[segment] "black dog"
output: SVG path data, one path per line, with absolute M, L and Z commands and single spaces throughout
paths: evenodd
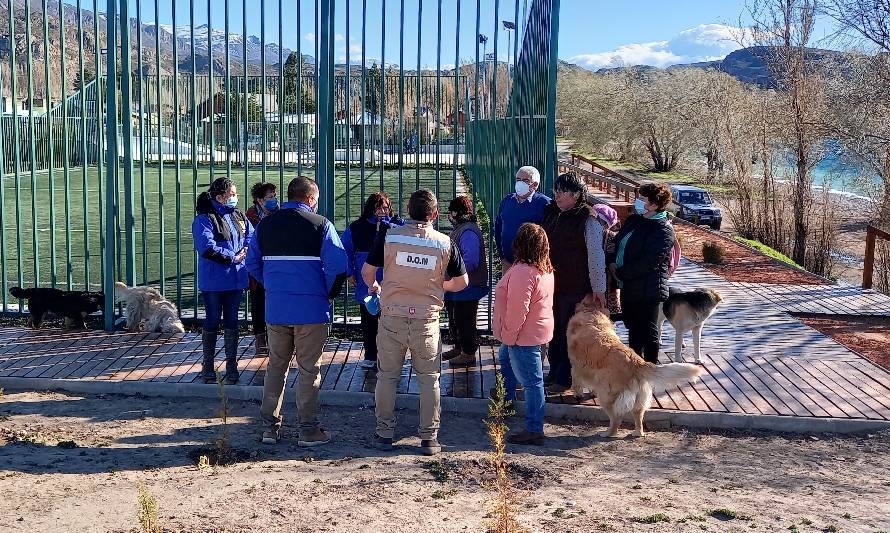
M 86 328 L 85 317 L 99 310 L 104 310 L 104 294 L 100 292 L 74 291 L 65 291 L 53 288 L 37 288 L 23 289 L 19 287 L 13 287 L 9 289 L 13 297 L 20 299 L 27 299 L 31 317 L 28 325 L 36 329 L 40 327 L 47 313 L 50 312 L 65 319 L 66 327 Z

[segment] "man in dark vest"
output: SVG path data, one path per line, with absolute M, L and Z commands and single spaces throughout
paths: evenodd
M 269 444 L 277 443 L 282 420 L 280 413 L 289 364 L 295 353 L 299 367 L 297 398 L 300 446 L 315 446 L 329 442 L 329 436 L 318 424 L 319 361 L 327 336 L 331 301 L 339 295 L 346 277 L 346 252 L 332 223 L 316 213 L 320 193 L 315 182 L 305 176 L 292 179 L 287 189 L 288 201 L 277 211 L 262 219 L 248 252 L 247 268 L 251 276 L 266 288 L 266 314 L 269 354 L 260 415 L 267 427 L 263 434 L 263 442 Z

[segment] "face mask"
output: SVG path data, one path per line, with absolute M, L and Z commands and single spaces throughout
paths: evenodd
M 274 199 L 269 199 L 265 200 L 264 204 L 264 208 L 268 211 L 274 211 L 278 209 L 278 203 L 277 199 L 272 198 Z
M 530 191 L 530 187 L 528 183 L 521 181 L 516 181 L 514 188 L 517 195 L 523 197 L 527 195 Z
M 643 215 L 646 211 L 645 205 L 645 201 L 641 198 L 639 198 L 639 197 L 635 199 L 634 204 L 634 208 L 637 214 Z
M 226 201 L 226 206 L 230 208 L 234 208 L 238 205 L 238 200 L 237 196 L 230 196 Z

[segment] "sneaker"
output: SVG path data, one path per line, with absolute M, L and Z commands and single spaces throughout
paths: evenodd
M 330 436 L 321 428 L 317 427 L 306 432 L 301 432 L 297 445 L 303 447 L 311 447 L 325 444 L 330 442 Z
M 373 448 L 383 451 L 390 451 L 394 448 L 393 443 L 393 438 L 388 438 L 382 437 L 375 433 L 371 443 Z
M 263 444 L 273 445 L 278 443 L 279 437 L 279 430 L 276 428 L 269 428 L 263 432 L 261 440 Z
M 435 437 L 434 439 L 421 440 L 421 450 L 424 455 L 432 456 L 438 454 L 441 450 L 441 446 L 438 441 Z
M 456 346 L 446 351 L 441 354 L 442 360 L 449 361 L 457 357 L 461 354 L 461 350 Z
M 360 362 L 360 367 L 367 370 L 376 369 L 376 364 L 378 363 L 374 360 L 364 359 Z
M 455 357 L 448 360 L 449 366 L 471 366 L 476 364 L 476 355 L 470 354 L 461 353 Z
M 530 432 L 524 429 L 522 430 L 508 435 L 506 439 L 509 444 L 541 446 L 546 438 L 543 432 Z

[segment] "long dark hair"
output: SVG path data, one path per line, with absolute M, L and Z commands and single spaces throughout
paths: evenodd
M 196 213 L 209 213 L 213 211 L 212 200 L 218 196 L 226 193 L 236 183 L 232 180 L 227 178 L 222 177 L 214 180 L 210 185 L 207 191 L 202 192 L 196 199 Z
M 381 205 L 385 205 L 389 206 L 390 217 L 392 214 L 392 203 L 388 194 L 382 191 L 371 193 L 365 202 L 361 217 L 364 219 L 369 219 L 375 215 L 376 211 Z

